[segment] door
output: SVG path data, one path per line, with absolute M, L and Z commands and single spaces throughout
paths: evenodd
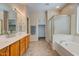
M 10 56 L 19 56 L 20 55 L 19 50 L 19 41 L 16 42 L 11 45 L 10 46 Z
M 10 46 L 6 47 L 0 50 L 0 56 L 9 56 L 9 47 Z
M 24 38 L 20 40 L 20 55 L 23 55 L 26 51 L 26 37 L 24 37 Z

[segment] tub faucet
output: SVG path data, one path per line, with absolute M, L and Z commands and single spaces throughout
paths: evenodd
M 62 43 L 65 41 L 63 40 L 61 41 L 59 42 Z

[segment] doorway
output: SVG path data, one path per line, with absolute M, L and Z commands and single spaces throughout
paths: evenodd
M 38 39 L 41 40 L 45 40 L 45 25 L 38 25 Z

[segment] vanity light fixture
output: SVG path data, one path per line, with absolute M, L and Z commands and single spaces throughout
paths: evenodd
M 50 3 L 46 3 L 44 4 L 48 6 L 49 4 Z
M 17 8 L 13 8 L 13 11 L 17 10 L 15 9 Z
M 57 9 L 61 8 L 59 7 L 61 6 L 56 6 Z

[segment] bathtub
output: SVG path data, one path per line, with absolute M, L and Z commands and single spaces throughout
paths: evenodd
M 69 35 L 59 35 L 59 36 L 58 35 L 53 38 L 54 42 L 53 42 L 53 46 L 55 51 L 56 50 L 61 56 L 79 56 L 79 43 L 78 43 L 79 37 L 75 38 L 75 36 L 72 36 L 71 35 L 69 36 Z M 55 37 L 57 37 L 55 38 Z M 58 37 L 57 36 L 58 36 Z M 67 37 L 68 36 L 68 37 Z M 77 40 L 78 39 L 78 40 Z
M 64 42 L 60 45 L 63 47 L 69 52 L 73 55 L 75 56 L 79 56 L 79 44 L 78 44 L 74 42 Z

